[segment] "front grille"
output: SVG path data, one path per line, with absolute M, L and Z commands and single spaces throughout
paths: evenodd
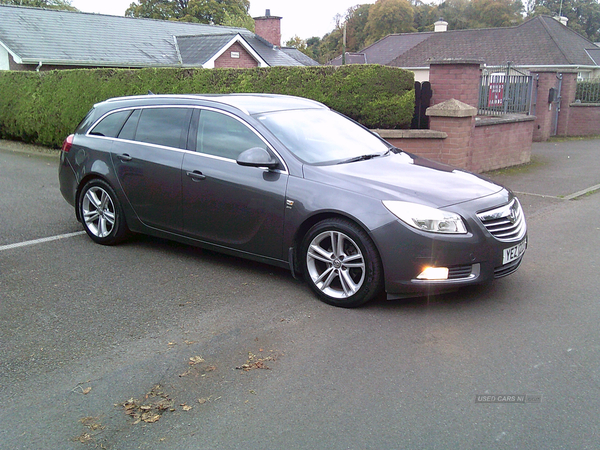
M 448 279 L 459 279 L 468 278 L 471 276 L 472 270 L 472 265 L 463 265 L 465 266 L 460 266 L 450 267 L 449 270 Z
M 505 276 L 509 275 L 517 270 L 523 258 L 521 257 L 516 260 L 505 265 L 495 268 L 494 273 L 494 277 L 497 278 L 505 277 Z
M 510 203 L 501 207 L 479 213 L 477 215 L 487 230 L 497 239 L 501 241 L 515 241 L 520 239 L 525 235 L 526 229 L 526 224 L 524 214 L 521 205 L 515 197 Z

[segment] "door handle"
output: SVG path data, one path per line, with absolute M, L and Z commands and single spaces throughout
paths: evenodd
M 122 155 L 118 155 L 118 157 L 121 161 L 126 162 L 131 161 L 133 159 L 130 155 L 126 154 L 120 154 Z
M 186 172 L 186 175 L 190 177 L 194 181 L 200 181 L 206 179 L 206 176 L 204 175 L 199 171 L 195 170 L 196 171 L 190 171 Z

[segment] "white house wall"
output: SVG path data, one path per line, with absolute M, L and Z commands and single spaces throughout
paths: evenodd
M 9 70 L 10 66 L 9 62 L 10 58 L 9 54 L 6 49 L 2 46 L 0 44 L 0 70 Z
M 414 74 L 414 80 L 423 83 L 421 82 L 429 81 L 429 69 L 406 69 L 412 71 Z

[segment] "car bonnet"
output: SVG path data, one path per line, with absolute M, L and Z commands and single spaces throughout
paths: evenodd
M 503 187 L 474 174 L 426 159 L 405 153 L 376 157 L 369 160 L 322 166 L 304 165 L 304 178 L 313 181 L 382 200 L 396 200 L 414 202 L 440 208 L 484 197 L 502 191 Z

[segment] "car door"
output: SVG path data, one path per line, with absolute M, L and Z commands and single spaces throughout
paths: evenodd
M 192 108 L 172 107 L 153 107 L 135 110 L 126 122 L 112 148 L 112 159 L 119 182 L 131 206 L 141 221 L 151 227 L 172 231 L 182 231 L 181 198 L 181 169 L 192 112 Z
M 247 124 L 235 116 L 222 112 L 204 109 L 195 113 L 193 128 L 196 136 L 196 152 L 185 154 L 183 164 L 183 224 L 185 233 L 199 239 L 233 249 L 277 259 L 283 259 L 282 239 L 286 189 L 288 176 L 286 170 L 269 170 L 262 168 L 240 166 L 235 160 L 242 151 L 255 147 L 262 147 L 273 153 L 265 141 Z

